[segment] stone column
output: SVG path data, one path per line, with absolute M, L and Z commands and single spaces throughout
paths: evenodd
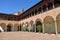
M 21 31 L 23 31 L 23 26 L 22 24 Z
M 29 30 L 30 33 L 30 29 L 31 25 L 30 23 L 28 28 Z
M 48 7 L 46 3 L 46 8 L 48 12 Z
M 36 33 L 36 24 L 34 24 L 35 30 Z
M 12 31 L 14 31 L 14 25 L 12 28 Z
M 44 30 L 44 23 L 42 23 L 42 27 L 43 33 L 45 33 Z
M 12 26 L 11 29 L 11 31 L 14 31 L 14 26 Z
M 54 7 L 54 2 L 52 3 L 53 5 L 53 9 Z
M 5 30 L 7 33 L 7 26 L 6 24 Z
M 58 33 L 57 28 L 57 24 L 55 20 L 55 29 L 57 35 Z

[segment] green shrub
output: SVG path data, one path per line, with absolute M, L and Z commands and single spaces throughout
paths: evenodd
M 36 27 L 38 32 L 41 32 L 42 28 L 41 25 L 37 25 Z

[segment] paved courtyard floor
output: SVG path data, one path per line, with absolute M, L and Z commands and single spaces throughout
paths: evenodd
M 1 32 L 0 35 L 0 40 L 60 40 L 60 34 L 57 35 L 53 34 L 44 34 L 40 33 L 28 32 Z

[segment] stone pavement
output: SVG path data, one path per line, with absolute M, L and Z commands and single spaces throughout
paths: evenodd
M 0 33 L 0 40 L 60 40 L 60 34 L 57 35 L 53 34 L 44 34 L 40 33 L 28 32 L 4 32 Z

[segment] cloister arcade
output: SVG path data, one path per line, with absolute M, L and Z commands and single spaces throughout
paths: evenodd
M 41 19 L 38 19 L 34 20 L 36 21 L 32 20 L 29 22 L 28 22 L 21 24 L 14 24 L 14 25 L 10 23 L 6 25 L 5 23 L 0 23 L 0 27 L 1 25 L 3 29 L 5 29 L 3 30 L 8 32 L 13 31 L 23 31 L 34 32 L 38 32 L 43 33 L 43 25 L 42 25 L 44 22 L 44 33 L 56 33 L 55 22 L 54 18 L 50 16 L 46 16 L 43 21 L 43 22 L 42 24 Z M 59 34 L 60 32 L 60 14 L 58 14 L 56 18 L 57 31 Z M 34 22 L 35 22 L 35 23 L 34 24 Z
M 0 26 L 3 28 L 4 31 L 10 32 L 10 31 L 27 31 L 27 32 L 54 33 L 54 34 L 57 34 L 60 33 L 60 5 L 59 5 L 60 3 L 57 4 L 57 2 L 50 2 L 45 4 L 41 6 L 38 6 L 38 5 L 36 7 L 39 7 L 34 9 L 34 10 L 31 9 L 29 12 L 25 12 L 26 15 L 24 15 L 22 14 L 21 17 L 19 21 L 14 21 L 14 22 L 13 21 L 10 21 L 11 19 L 8 18 L 4 20 L 5 19 L 0 17 L 1 20 L 0 21 L 2 20 L 4 20 L 5 20 L 0 23 Z M 13 20 L 16 20 L 14 16 Z M 6 20 L 9 19 L 8 23 L 7 21 L 5 21 Z M 56 7 L 58 5 L 58 7 Z M 17 16 L 20 17 L 20 16 Z M 31 11 L 32 10 L 32 11 Z M 29 14 L 28 13 L 29 13 Z M 23 15 L 23 16 L 22 16 Z

